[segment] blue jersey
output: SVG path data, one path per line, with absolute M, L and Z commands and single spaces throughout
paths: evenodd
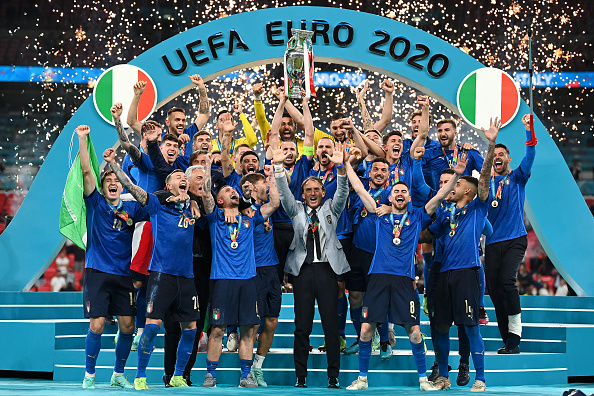
M 366 210 L 359 196 L 357 194 L 352 201 L 353 221 L 356 226 L 354 229 L 353 243 L 358 248 L 369 253 L 374 253 L 376 244 L 376 228 L 375 219 L 377 215 Z M 368 180 L 362 180 L 365 187 L 370 194 L 376 201 L 378 207 L 383 204 L 389 205 L 390 188 L 386 187 L 382 189 L 368 188 Z
M 439 181 L 442 171 L 450 167 L 450 165 L 454 166 L 453 155 L 455 150 L 443 150 L 441 146 L 434 147 L 426 151 L 423 158 L 426 158 L 426 165 L 431 171 L 433 181 L 433 185 L 426 183 L 434 189 L 439 189 Z M 483 164 L 483 158 L 477 150 L 469 150 L 467 153 L 468 162 L 463 175 L 472 175 L 473 170 L 480 172 Z M 461 155 L 461 149 L 458 145 L 458 155 Z
M 189 207 L 181 208 L 180 204 L 172 203 L 161 204 L 156 195 L 148 194 L 148 206 L 153 237 L 153 249 L 149 266 L 149 271 L 154 271 L 176 276 L 188 278 L 193 278 L 193 252 L 192 252 L 194 229 L 194 224 L 190 224 L 192 218 Z
M 250 279 L 256 276 L 256 269 L 254 247 L 254 227 L 264 223 L 264 219 L 259 212 L 255 215 L 253 219 L 246 216 L 238 215 L 237 218 L 239 223 L 233 224 L 226 224 L 223 209 L 216 208 L 213 212 L 206 217 L 209 225 L 213 255 L 211 271 L 211 279 Z M 233 238 L 237 244 L 235 249 L 232 248 Z
M 376 229 L 376 250 L 370 267 L 369 274 L 385 274 L 405 276 L 415 279 L 414 259 L 420 233 L 432 220 L 431 216 L 427 214 L 424 207 L 402 215 L 390 214 L 380 217 L 375 217 Z M 404 220 L 399 237 L 400 243 L 397 245 L 392 242 L 395 238 L 394 230 L 395 224 L 398 225 Z
M 521 166 L 511 171 L 508 176 L 498 176 L 492 177 L 491 182 L 488 211 L 488 218 L 493 227 L 493 234 L 486 239 L 486 245 L 517 238 L 527 234 L 524 224 L 524 218 L 523 214 L 525 198 L 525 187 L 530 175 L 523 172 Z M 500 198 L 495 198 L 500 185 L 502 186 L 500 193 Z M 495 199 L 498 206 L 494 208 L 491 204 Z
M 135 222 L 146 220 L 149 213 L 135 201 L 120 201 L 117 207 L 111 206 L 101 194 L 95 189 L 88 197 L 84 197 L 87 213 L 86 219 L 87 229 L 87 245 L 85 267 L 112 274 L 130 276 L 130 266 L 132 251 L 132 236 L 134 229 L 134 224 L 128 225 L 125 219 L 126 215 Z
M 139 162 L 134 164 L 138 167 L 138 186 L 150 194 L 151 193 L 163 189 L 164 183 L 165 178 L 157 172 L 152 163 L 149 156 L 145 153 L 141 153 L 141 158 Z
M 273 228 L 273 222 L 270 217 L 268 220 L 256 226 L 254 230 L 254 238 L 255 260 L 256 267 L 263 267 L 275 265 L 279 263 L 279 260 L 274 247 Z M 258 209 L 258 215 L 261 215 L 260 209 L 261 205 L 255 205 Z
M 422 170 L 425 181 L 429 187 L 434 188 L 440 185 L 434 186 L 433 183 L 433 179 L 431 169 L 427 165 L 427 157 L 425 154 L 421 159 Z M 431 139 L 427 138 L 424 146 L 426 151 L 436 148 L 440 148 L 441 146 L 439 142 Z M 405 154 L 408 150 L 409 152 L 413 142 L 413 139 L 405 139 L 403 142 L 403 151 Z
M 308 161 L 307 156 L 301 156 L 301 158 L 297 161 L 292 169 L 288 169 L 286 168 L 290 175 L 290 179 L 289 188 L 296 200 L 303 201 L 301 190 L 301 186 L 303 182 L 309 175 L 314 162 L 309 160 Z M 281 222 L 290 223 L 291 220 L 281 205 L 272 215 L 272 220 L 275 222 Z
M 453 218 L 450 209 L 446 210 L 440 212 L 440 216 L 430 230 L 435 231 L 434 235 L 443 235 L 443 249 L 441 259 L 442 266 L 441 273 L 449 270 L 480 267 L 480 262 L 478 248 L 482 232 L 484 228 L 487 215 L 488 202 L 483 202 L 477 197 L 462 208 L 455 208 Z M 453 237 L 452 234 L 452 228 L 450 224 L 455 225 Z
M 325 194 L 324 201 L 334 197 L 337 189 L 337 173 L 336 166 L 333 165 L 331 168 L 325 171 L 312 169 L 310 172 L 310 176 L 314 176 L 320 178 L 324 184 L 325 188 Z M 336 231 L 338 239 L 345 239 L 351 236 L 353 231 L 353 222 L 352 211 L 350 211 L 351 201 L 354 192 L 350 192 L 345 208 L 338 219 Z
M 444 241 L 445 237 L 449 237 L 447 233 L 447 229 L 441 227 L 440 221 L 438 220 L 442 218 L 444 210 L 449 216 L 449 211 L 447 211 L 449 204 L 444 201 L 440 205 L 436 210 L 435 215 L 436 221 L 429 225 L 428 229 L 431 233 L 435 240 L 435 244 L 433 260 L 435 262 L 441 263 L 444 247 Z
M 372 160 L 363 160 L 361 164 L 359 166 L 356 171 L 359 177 L 364 178 L 368 178 L 369 176 L 369 172 L 371 168 Z

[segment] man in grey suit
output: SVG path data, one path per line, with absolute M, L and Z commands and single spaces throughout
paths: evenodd
M 338 287 L 336 276 L 351 270 L 336 234 L 338 220 L 346 204 L 349 190 L 344 163 L 344 153 L 342 144 L 336 143 L 330 160 L 336 165 L 338 175 L 337 188 L 334 198 L 324 201 L 325 191 L 324 183 L 318 177 L 309 177 L 303 182 L 301 189 L 304 202 L 297 201 L 289 189 L 286 172 L 282 165 L 286 155 L 282 150 L 275 150 L 273 158 L 277 184 L 282 205 L 292 221 L 294 235 L 285 264 L 285 271 L 293 276 L 295 322 L 294 357 L 297 380 L 296 387 L 306 387 L 307 364 L 314 313 L 315 299 L 317 301 L 327 348 L 329 388 L 339 388 L 338 377 L 340 366 L 340 347 L 338 317 Z

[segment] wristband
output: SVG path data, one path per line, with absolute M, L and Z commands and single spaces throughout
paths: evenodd
M 274 172 L 277 173 L 282 173 L 284 172 L 284 168 L 283 166 L 279 164 L 275 164 L 274 167 Z
M 262 94 L 257 95 L 253 94 L 253 96 L 252 96 L 254 101 L 262 101 Z
M 303 146 L 303 155 L 308 156 L 313 156 L 314 154 L 314 147 L 312 146 Z
M 337 164 L 336 168 L 339 169 L 343 168 L 344 167 L 344 163 L 338 166 Z

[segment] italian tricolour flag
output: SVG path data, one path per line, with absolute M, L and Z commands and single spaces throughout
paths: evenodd
M 459 88 L 457 97 L 459 110 L 463 118 L 471 125 L 476 128 L 483 128 L 488 129 L 490 125 L 490 118 L 499 117 L 503 126 L 511 122 L 516 115 L 518 111 L 520 103 L 520 96 L 515 82 L 511 76 L 504 71 L 494 68 L 482 68 L 471 73 L 464 79 Z
M 126 124 L 127 114 L 134 95 L 133 85 L 139 81 L 146 81 L 147 83 L 145 90 L 141 97 L 138 108 L 138 120 L 142 122 L 150 116 L 156 107 L 157 94 L 154 82 L 146 72 L 135 66 L 126 64 L 112 67 L 104 72 L 99 78 L 94 88 L 93 93 L 94 103 L 98 112 L 104 120 L 113 125 L 114 124 L 110 110 L 114 103 L 122 103 L 123 107 L 123 112 L 121 118 L 123 124 Z

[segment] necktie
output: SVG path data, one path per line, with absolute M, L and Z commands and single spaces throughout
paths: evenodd
M 319 260 L 321 256 L 321 245 L 319 233 L 319 225 L 315 224 L 319 224 L 317 214 L 315 209 L 313 210 L 312 210 L 310 215 L 312 223 L 313 223 L 313 229 L 311 230 L 313 234 L 314 240 L 315 238 L 316 258 Z

